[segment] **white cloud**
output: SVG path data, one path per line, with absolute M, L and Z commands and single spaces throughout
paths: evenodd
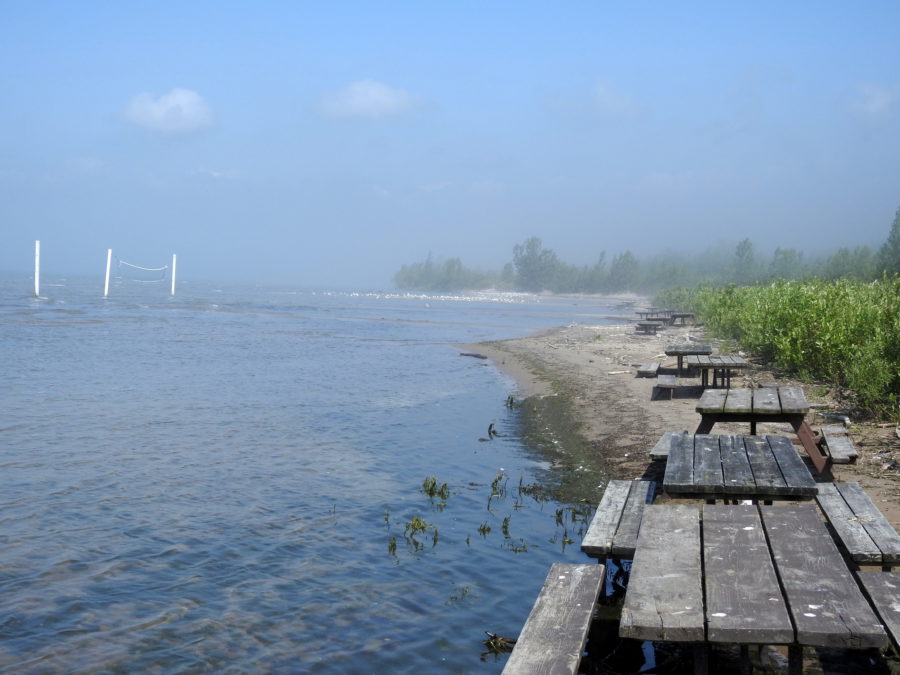
M 862 83 L 857 88 L 858 95 L 851 105 L 854 112 L 867 121 L 878 122 L 887 118 L 890 114 L 892 109 L 900 100 L 900 87 L 886 87 L 870 83 Z
M 213 118 L 210 108 L 199 94 L 190 90 L 175 88 L 169 92 L 154 98 L 151 94 L 145 92 L 139 94 L 132 99 L 126 108 L 125 115 L 128 120 L 134 123 L 156 131 L 179 133 L 194 131 L 212 124 Z
M 320 110 L 327 115 L 339 117 L 361 117 L 376 118 L 400 114 L 415 107 L 418 99 L 405 90 L 392 88 L 382 83 L 372 80 L 362 80 L 350 84 L 342 89 L 325 95 L 321 101 Z

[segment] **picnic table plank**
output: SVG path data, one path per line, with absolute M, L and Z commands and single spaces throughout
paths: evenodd
M 741 437 L 730 435 L 719 436 L 720 454 L 722 460 L 724 492 L 734 494 L 752 494 L 756 490 L 751 467 Z
M 828 450 L 833 462 L 837 464 L 843 464 L 854 463 L 858 456 L 858 452 L 849 437 L 845 428 L 842 426 L 830 425 L 821 428 L 821 432 Z
M 604 577 L 605 565 L 553 563 L 537 599 L 527 619 L 503 672 L 506 675 L 521 673 L 577 673 L 583 652 L 594 609 Z
M 848 505 L 853 511 L 865 530 L 876 544 L 882 555 L 882 563 L 895 563 L 900 562 L 900 537 L 894 529 L 858 483 L 853 482 L 837 483 L 836 487 Z
M 606 488 L 581 545 L 581 549 L 590 557 L 601 558 L 609 555 L 612 549 L 612 542 L 619 525 L 624 507 L 631 489 L 631 481 L 623 480 L 610 480 Z
M 794 633 L 787 607 L 784 603 L 758 511 L 755 506 L 726 506 L 706 505 L 703 509 L 703 536 L 706 596 L 707 639 L 711 642 L 749 644 L 788 644 L 794 642 Z
M 636 548 L 638 535 L 640 530 L 645 506 L 652 501 L 655 490 L 655 481 L 630 481 L 630 491 L 624 507 L 619 525 L 614 535 L 610 555 L 614 557 L 619 557 L 629 559 L 633 557 Z
M 779 396 L 778 389 L 774 388 L 764 388 L 766 387 L 753 390 L 749 390 L 752 394 L 752 411 L 757 414 L 770 415 L 776 415 L 781 413 L 781 406 Z
M 688 504 L 648 505 L 645 510 L 637 549 L 622 610 L 619 636 L 647 640 L 657 640 L 683 642 L 701 642 L 705 639 L 701 569 L 700 512 L 698 505 Z
M 765 437 L 757 436 L 744 436 L 743 440 L 748 458 L 757 486 L 772 494 L 786 493 L 790 492 Z
M 897 640 L 900 636 L 900 572 L 859 572 L 858 577 L 888 632 L 896 649 L 900 650 L 900 645 Z
M 707 389 L 702 393 L 695 410 L 700 413 L 719 413 L 723 412 L 729 390 L 711 389 Z
M 700 484 L 695 487 L 695 491 L 701 493 L 722 493 L 724 487 L 723 470 L 718 437 L 709 435 L 695 435 L 694 440 L 694 482 Z
M 781 471 L 786 484 L 790 489 L 791 494 L 810 496 L 815 496 L 818 491 L 815 481 L 794 447 L 790 439 L 784 436 L 770 435 L 765 437 Z
M 853 560 L 859 563 L 881 563 L 881 552 L 852 510 L 848 505 L 834 483 L 824 483 L 819 486 L 817 501 L 834 529 L 837 536 L 848 552 Z
M 887 636 L 877 617 L 863 596 L 814 507 L 810 505 L 791 506 L 761 506 L 760 510 L 776 566 L 796 628 L 798 642 L 805 645 L 853 648 L 879 648 L 886 644 Z
M 747 389 L 729 389 L 723 390 L 726 395 L 725 402 L 722 409 L 722 413 L 737 413 L 741 414 L 751 412 L 752 408 L 752 400 L 751 390 Z
M 668 431 L 663 433 L 661 437 L 650 451 L 650 458 L 654 461 L 667 459 L 669 455 L 673 436 L 678 435 L 684 435 L 688 433 L 687 431 Z
M 667 491 L 693 491 L 694 461 L 694 436 L 686 434 L 673 436 L 666 466 L 664 481 Z
M 805 414 L 809 412 L 809 405 L 802 388 L 791 386 L 789 387 L 778 387 L 777 391 L 780 398 L 781 411 L 786 414 Z

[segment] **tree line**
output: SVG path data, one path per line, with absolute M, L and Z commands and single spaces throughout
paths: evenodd
M 724 284 L 750 285 L 782 280 L 810 279 L 871 281 L 887 275 L 900 274 L 900 207 L 885 242 L 877 250 L 867 246 L 842 247 L 829 255 L 806 258 L 803 251 L 791 248 L 776 248 L 771 257 L 760 255 L 750 238 L 741 240 L 733 249 L 712 249 L 696 254 L 667 252 L 641 259 L 627 250 L 608 259 L 603 251 L 592 265 L 577 266 L 563 261 L 537 237 L 531 237 L 513 247 L 512 258 L 499 272 L 477 270 L 465 266 L 460 258 L 436 260 L 430 255 L 422 262 L 402 266 L 393 279 L 398 289 L 439 292 L 488 289 L 512 290 L 528 292 L 581 293 L 617 293 L 621 292 L 654 293 L 666 288 Z

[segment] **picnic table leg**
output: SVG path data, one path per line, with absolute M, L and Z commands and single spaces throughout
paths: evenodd
M 677 366 L 678 376 L 682 376 L 683 359 L 683 355 L 678 355 L 677 358 Z
M 701 415 L 701 421 L 696 430 L 694 434 L 708 434 L 711 430 L 715 424 L 715 420 L 710 416 L 705 415 Z
M 695 675 L 708 675 L 708 643 L 699 643 L 694 645 L 694 669 Z
M 828 480 L 832 480 L 832 475 L 830 469 L 830 459 L 819 445 L 812 430 L 801 415 L 791 420 L 791 424 L 795 431 L 808 456 L 821 476 Z
M 788 648 L 788 658 L 789 656 L 788 671 L 789 675 L 802 675 L 802 660 L 803 649 L 802 645 L 796 644 L 791 644 Z
M 755 421 L 751 421 L 750 424 L 750 435 L 756 435 L 756 427 L 757 423 Z

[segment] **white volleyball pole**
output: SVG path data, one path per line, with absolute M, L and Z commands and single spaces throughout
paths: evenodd
M 35 240 L 35 257 L 34 280 L 34 291 L 35 297 L 40 297 L 40 240 Z
M 171 295 L 174 296 L 175 294 L 176 272 L 176 254 L 173 254 L 172 259 L 172 264 L 171 287 Z
M 108 249 L 107 256 L 106 269 L 104 289 L 104 297 L 108 296 L 111 261 L 112 249 Z

